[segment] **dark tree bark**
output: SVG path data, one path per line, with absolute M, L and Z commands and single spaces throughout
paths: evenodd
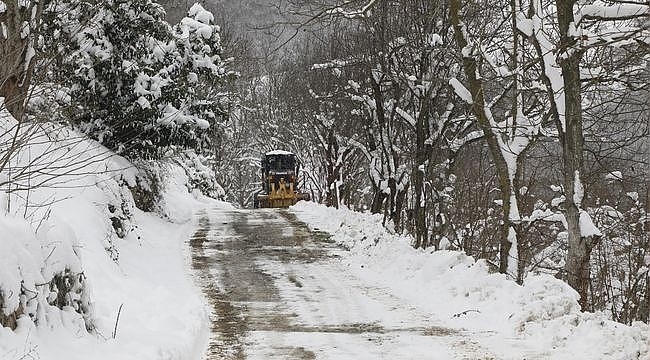
M 41 17 L 46 1 L 30 1 L 28 7 L 20 6 L 18 1 L 5 1 L 6 10 L 0 14 L 0 21 L 3 25 L 3 29 L 0 33 L 0 97 L 5 97 L 5 104 L 9 112 L 20 121 L 24 113 L 35 62 L 35 50 L 33 46 L 34 39 L 38 36 Z M 29 26 L 28 30 L 25 26 Z
M 493 160 L 499 181 L 503 212 L 501 228 L 499 233 L 500 255 L 499 272 L 506 273 L 508 269 L 509 256 L 512 244 L 509 238 L 510 232 L 513 225 L 510 217 L 511 203 L 513 192 L 513 185 L 510 179 L 508 166 L 501 150 L 497 136 L 490 122 L 485 108 L 486 104 L 482 80 L 477 77 L 478 63 L 472 56 L 463 56 L 462 60 L 463 68 L 469 87 L 473 102 L 471 106 L 471 111 L 476 118 L 479 125 L 482 130 Z M 450 0 L 449 5 L 451 22 L 454 28 L 456 42 L 460 49 L 466 48 L 468 44 L 463 34 L 463 27 L 465 26 L 460 17 L 460 11 L 462 7 L 461 0 Z
M 426 206 L 425 177 L 425 163 L 429 157 L 430 147 L 425 144 L 428 134 L 428 112 L 422 111 L 417 118 L 416 127 L 416 162 L 413 170 L 414 192 L 415 242 L 415 248 L 425 248 L 429 246 L 428 241 L 428 231 L 426 219 Z
M 574 21 L 573 8 L 575 0 L 559 0 L 555 2 L 558 10 L 558 24 L 560 32 L 560 40 L 559 47 L 563 52 L 560 62 L 564 84 L 564 93 L 565 105 L 564 124 L 558 121 L 563 158 L 563 181 L 566 200 L 565 205 L 565 215 L 567 223 L 568 241 L 568 251 L 566 263 L 567 278 L 569 285 L 577 291 L 580 295 L 579 303 L 585 312 L 588 308 L 588 298 L 590 275 L 590 256 L 592 248 L 590 239 L 582 236 L 580 226 L 580 206 L 584 191 L 580 179 L 583 173 L 583 142 L 582 104 L 580 74 L 580 63 L 582 56 L 582 50 L 576 48 L 576 39 L 569 35 L 570 26 Z

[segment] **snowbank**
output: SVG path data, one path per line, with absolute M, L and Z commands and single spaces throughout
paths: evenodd
M 290 209 L 312 228 L 331 233 L 335 241 L 350 250 L 343 260 L 356 276 L 376 286 L 388 289 L 405 302 L 405 306 L 414 306 L 430 314 L 432 323 L 465 329 L 473 334 L 477 341 L 504 359 L 639 359 L 650 360 L 650 329 L 647 324 L 638 323 L 631 327 L 608 320 L 606 314 L 580 313 L 577 293 L 562 281 L 546 275 L 528 277 L 523 287 L 497 273 L 491 273 L 484 261 L 477 261 L 460 252 L 415 250 L 410 246 L 412 239 L 387 230 L 381 224 L 382 216 L 358 213 L 345 209 L 339 210 L 308 202 L 301 202 Z
M 208 311 L 200 290 L 195 286 L 189 273 L 189 256 L 186 243 L 194 229 L 194 214 L 197 209 L 225 205 L 188 190 L 189 177 L 179 164 L 169 163 L 160 207 L 165 218 L 138 210 L 128 186 L 135 186 L 138 172 L 127 160 L 115 155 L 102 146 L 69 129 L 50 124 L 42 124 L 28 136 L 29 142 L 12 159 L 12 172 L 0 172 L 0 186 L 11 175 L 12 187 L 42 185 L 27 191 L 16 191 L 7 196 L 6 185 L 0 188 L 0 296 L 1 316 L 12 317 L 14 330 L 0 326 L 0 358 L 9 360 L 29 358 L 48 359 L 201 359 L 209 331 Z M 5 113 L 0 113 L 0 130 L 12 127 L 16 122 Z M 27 176 L 17 177 L 20 168 L 37 171 Z M 13 132 L 0 131 L 4 137 Z

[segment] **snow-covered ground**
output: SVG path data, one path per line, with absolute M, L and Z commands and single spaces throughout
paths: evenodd
M 176 224 L 165 221 L 153 215 L 137 211 L 136 217 L 140 233 L 138 241 L 125 240 L 118 243 L 120 258 L 117 264 L 103 254 L 104 250 L 95 238 L 89 237 L 79 242 L 82 264 L 89 286 L 90 301 L 94 308 L 93 323 L 97 327 L 95 335 L 87 333 L 75 312 L 49 309 L 46 324 L 40 323 L 38 327 L 25 318 L 14 334 L 7 328 L 0 329 L 0 359 L 22 359 L 26 358 L 49 359 L 199 359 L 207 333 L 207 312 L 201 296 L 188 274 L 185 260 L 186 248 L 184 242 L 188 237 L 193 227 L 191 222 Z M 88 229 L 75 223 L 70 228 L 88 234 Z M 121 310 L 115 339 L 112 338 L 120 306 Z
M 346 209 L 337 210 L 312 203 L 302 202 L 290 209 L 312 228 L 330 233 L 336 242 L 350 249 L 341 259 L 351 272 L 366 284 L 383 288 L 401 299 L 405 307 L 414 307 L 445 326 L 464 329 L 479 343 L 500 359 L 609 359 L 613 360 L 650 359 L 650 327 L 642 323 L 627 326 L 609 320 L 605 314 L 580 312 L 576 293 L 563 282 L 547 275 L 530 275 L 522 287 L 498 273 L 491 273 L 485 263 L 454 251 L 426 251 L 412 249 L 410 238 L 397 235 L 383 227 L 381 216 L 357 213 Z
M 208 311 L 203 297 L 189 273 L 188 239 L 195 227 L 194 214 L 198 208 L 229 206 L 188 191 L 186 171 L 169 162 L 159 215 L 138 210 L 127 186 L 134 183 L 137 172 L 129 162 L 96 143 L 68 129 L 46 124 L 29 135 L 29 142 L 12 160 L 12 176 L 18 176 L 21 166 L 30 164 L 30 169 L 41 169 L 18 182 L 35 185 L 54 174 L 43 186 L 28 191 L 18 191 L 9 196 L 0 191 L 0 287 L 5 299 L 2 309 L 4 315 L 19 314 L 16 331 L 0 327 L 0 359 L 81 359 L 201 359 L 208 336 Z M 60 285 L 53 286 L 56 276 L 68 272 L 74 289 L 62 300 L 57 300 Z M 0 113 L 0 125 L 8 129 L 15 123 L 8 115 Z M 111 217 L 121 220 L 122 237 L 118 236 Z M 27 201 L 36 207 L 24 207 Z M 0 176 L 9 176 L 6 170 Z M 13 134 L 1 131 L 6 136 Z
M 18 314 L 18 329 L 0 328 L 0 359 L 198 359 L 203 357 L 210 329 L 206 300 L 190 275 L 188 240 L 196 227 L 194 213 L 205 208 L 231 208 L 228 204 L 218 202 L 188 190 L 188 178 L 184 170 L 170 162 L 164 172 L 162 197 L 157 214 L 139 211 L 127 186 L 135 184 L 138 173 L 128 161 L 109 152 L 97 143 L 67 129 L 48 125 L 35 133 L 12 161 L 12 176 L 20 176 L 21 165 L 40 170 L 18 182 L 32 186 L 49 177 L 44 186 L 0 196 L 0 288 L 3 292 L 2 316 Z M 604 359 L 611 360 L 650 359 L 650 327 L 640 323 L 627 326 L 610 321 L 605 314 L 580 313 L 576 293 L 564 283 L 549 276 L 529 276 L 522 287 L 489 270 L 487 265 L 459 252 L 445 251 L 432 252 L 412 249 L 410 238 L 397 235 L 381 226 L 381 217 L 301 202 L 291 210 L 312 227 L 331 233 L 337 242 L 351 251 L 341 251 L 341 263 L 358 281 L 358 288 L 377 287 L 399 300 L 413 313 L 450 328 L 460 329 L 496 357 L 506 359 Z M 61 275 L 72 290 L 62 299 L 56 280 Z M 6 115 L 0 118 L 0 125 L 5 127 L 13 125 Z M 0 172 L 0 184 L 5 181 L 10 171 Z M 119 219 L 118 231 L 112 218 Z M 5 138 L 12 132 L 0 131 Z M 330 283 L 344 283 L 330 278 Z

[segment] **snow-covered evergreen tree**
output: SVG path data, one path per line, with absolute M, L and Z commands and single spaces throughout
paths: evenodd
M 71 40 L 69 53 L 54 70 L 57 81 L 65 86 L 75 106 L 72 117 L 74 125 L 106 146 L 130 158 L 156 159 L 173 147 L 204 149 L 211 146 L 211 139 L 218 137 L 219 124 L 227 118 L 229 97 L 223 87 L 234 75 L 226 70 L 227 61 L 223 59 L 218 25 L 213 24 L 213 15 L 197 4 L 192 6 L 187 17 L 173 27 L 164 20 L 165 12 L 158 4 L 150 0 L 109 0 L 93 6 L 87 3 L 78 3 L 73 7 L 79 26 L 71 26 L 69 20 L 60 27 L 64 35 L 56 35 L 52 41 L 60 50 L 65 37 Z

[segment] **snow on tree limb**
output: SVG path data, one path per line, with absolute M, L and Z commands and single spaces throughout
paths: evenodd
M 459 80 L 455 78 L 450 78 L 449 83 L 453 88 L 455 93 L 463 100 L 467 103 L 469 104 L 473 104 L 473 101 L 471 93 Z
M 405 111 L 401 108 L 400 107 L 396 107 L 395 110 L 398 114 L 412 126 L 416 126 L 416 119 L 410 114 Z
M 452 152 L 457 152 L 462 146 L 475 140 L 482 139 L 484 135 L 483 130 L 476 130 L 470 132 L 463 137 L 454 139 L 449 143 L 449 147 Z
M 375 4 L 378 0 L 371 0 L 365 5 L 361 9 L 353 11 L 347 11 L 341 7 L 336 7 L 331 9 L 326 12 L 327 15 L 340 15 L 346 18 L 351 19 L 356 19 L 363 18 L 367 17 L 369 11 Z
M 609 21 L 618 20 L 628 20 L 637 18 L 650 16 L 650 5 L 647 4 L 626 2 L 610 5 L 600 1 L 593 4 L 583 6 L 580 10 L 581 17 L 596 20 L 605 20 Z

